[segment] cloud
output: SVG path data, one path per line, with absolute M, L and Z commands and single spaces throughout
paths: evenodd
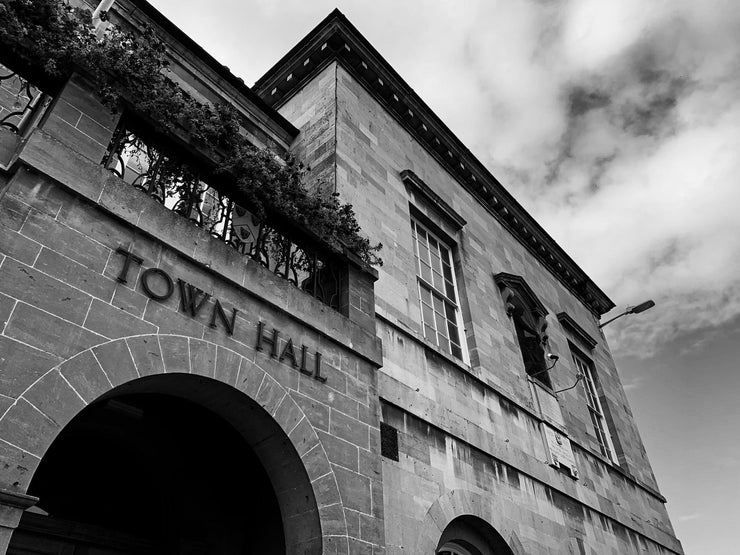
M 740 221 L 735 212 L 740 203 L 740 61 L 740 6 L 725 2 L 712 2 L 699 8 L 693 2 L 633 2 L 605 3 L 572 1 L 564 3 L 495 4 L 496 22 L 482 14 L 468 31 L 466 46 L 474 73 L 481 75 L 478 92 L 496 109 L 488 110 L 494 132 L 470 132 L 474 150 L 620 307 L 653 298 L 659 305 L 646 315 L 610 325 L 612 342 L 620 349 L 649 356 L 677 338 L 700 329 L 719 329 L 740 313 Z
M 684 522 L 695 520 L 702 518 L 703 516 L 702 514 L 698 512 L 688 514 L 684 515 L 680 515 L 678 518 L 679 521 Z
M 735 215 L 740 202 L 740 22 L 740 4 L 732 0 L 673 0 L 601 2 L 590 0 L 498 0 L 366 3 L 337 0 L 336 4 L 432 108 L 621 308 L 652 297 L 658 305 L 647 314 L 609 326 L 613 346 L 624 351 L 650 354 L 691 331 L 719 329 L 740 312 L 740 218 Z M 334 0 L 319 0 L 310 3 L 288 0 L 277 7 L 263 0 L 250 6 L 248 17 L 228 17 L 245 11 L 236 0 L 221 1 L 204 15 L 214 24 L 204 26 L 202 5 L 156 0 L 155 4 L 247 82 L 253 82 L 335 6 Z

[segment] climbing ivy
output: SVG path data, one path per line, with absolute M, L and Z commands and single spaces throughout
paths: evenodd
M 278 159 L 272 152 L 254 147 L 240 132 L 240 118 L 236 110 L 227 103 L 212 105 L 198 101 L 169 78 L 169 64 L 166 46 L 149 27 L 135 34 L 110 25 L 102 38 L 96 37 L 89 10 L 71 6 L 62 0 L 0 0 L 0 50 L 10 63 L 28 70 L 46 82 L 61 83 L 75 70 L 84 74 L 97 86 L 100 99 L 114 111 L 123 107 L 153 123 L 160 136 L 183 129 L 191 145 L 208 154 L 213 164 L 211 170 L 215 176 L 227 181 L 258 217 L 277 216 L 310 230 L 336 252 L 345 247 L 354 252 L 368 265 L 383 265 L 378 255 L 382 244 L 372 245 L 362 233 L 351 205 L 340 202 L 338 196 L 309 191 L 304 184 L 304 168 L 294 158 Z

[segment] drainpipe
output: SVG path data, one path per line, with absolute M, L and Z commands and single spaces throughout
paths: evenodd
M 95 32 L 98 39 L 102 38 L 109 24 L 107 21 L 102 21 L 99 14 L 107 12 L 111 8 L 115 1 L 116 0 L 101 0 L 99 4 L 93 12 L 92 17 L 92 21 L 95 27 Z

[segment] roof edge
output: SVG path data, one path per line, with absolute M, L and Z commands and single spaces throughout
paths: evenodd
M 273 106 L 266 102 L 240 78 L 231 72 L 229 68 L 221 63 L 188 35 L 178 27 L 151 4 L 145 0 L 128 0 L 131 4 L 153 22 L 159 26 L 174 39 L 200 59 L 218 75 L 232 86 L 249 101 L 261 110 L 288 134 L 294 137 L 299 133 L 298 129 L 276 110 Z
M 254 84 L 253 90 L 270 106 L 278 108 L 290 98 L 331 61 L 338 61 L 442 166 L 569 290 L 578 298 L 598 317 L 604 314 L 616 306 L 611 300 L 470 151 L 341 12 L 336 8 L 300 41 Z

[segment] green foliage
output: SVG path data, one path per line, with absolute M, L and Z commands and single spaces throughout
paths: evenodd
M 314 233 L 336 252 L 345 247 L 354 252 L 368 265 L 383 265 L 378 253 L 382 244 L 372 245 L 362 234 L 351 205 L 341 203 L 336 195 L 310 194 L 305 187 L 303 169 L 294 159 L 280 160 L 273 153 L 255 147 L 242 135 L 239 114 L 228 104 L 211 105 L 199 102 L 168 77 L 168 57 L 166 47 L 150 28 L 137 35 L 111 27 L 100 40 L 95 35 L 89 10 L 71 7 L 62 0 L 0 0 L 0 50 L 10 55 L 19 63 L 40 73 L 49 80 L 60 80 L 79 69 L 97 85 L 99 95 L 110 108 L 117 109 L 123 105 L 154 123 L 157 131 L 170 132 L 177 128 L 186 129 L 191 143 L 215 159 L 214 174 L 230 178 L 239 194 L 258 217 L 275 216 L 294 222 Z

